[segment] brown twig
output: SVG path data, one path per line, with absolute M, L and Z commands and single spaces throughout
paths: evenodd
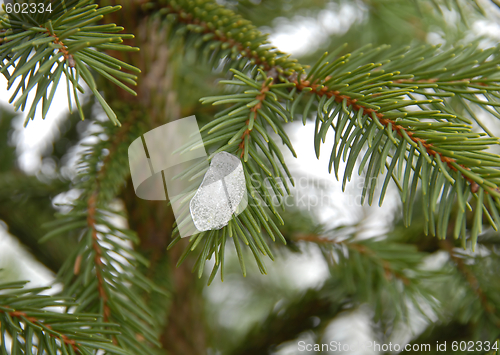
M 100 269 L 102 266 L 102 253 L 98 237 L 96 226 L 95 216 L 96 212 L 96 204 L 97 194 L 95 191 L 91 196 L 88 201 L 88 206 L 87 223 L 91 230 L 93 243 L 92 245 L 95 252 L 94 260 L 96 267 L 95 266 L 97 281 L 98 279 L 98 289 L 100 297 L 103 302 L 103 320 L 106 322 L 108 319 L 110 312 L 109 307 L 107 303 L 108 297 L 104 285 L 105 285 L 105 281 Z
M 76 64 L 73 55 L 69 53 L 67 47 L 62 41 L 55 33 L 51 33 L 49 29 L 42 26 L 39 26 L 45 29 L 47 34 L 51 37 L 55 38 L 54 39 L 53 43 L 62 47 L 60 49 L 59 47 L 59 52 L 63 53 L 64 58 L 67 63 L 69 67 L 75 67 Z M 0 38 L 0 45 L 7 42 L 2 38 Z M 5 32 L 7 32 L 4 30 L 0 30 L 0 33 Z
M 343 94 L 336 90 L 329 90 L 328 87 L 320 84 L 311 83 L 310 81 L 301 81 L 300 83 L 296 80 L 292 81 L 295 83 L 298 90 L 302 90 L 305 88 L 313 88 L 312 93 L 313 92 L 320 96 L 326 95 L 328 98 L 335 97 L 335 101 L 340 103 L 344 100 L 346 100 L 346 106 L 352 106 L 353 109 L 357 111 L 363 108 L 363 113 L 370 114 L 374 113 L 375 115 L 383 125 L 387 126 L 391 123 L 393 131 L 397 132 L 403 139 L 404 137 L 403 131 L 409 136 L 412 141 L 416 143 L 420 142 L 426 149 L 429 155 L 433 156 L 438 155 L 442 162 L 446 163 L 451 169 L 456 170 L 456 169 L 451 163 L 457 160 L 445 156 L 441 153 L 434 151 L 431 143 L 427 143 L 425 139 L 414 137 L 412 132 L 400 125 L 398 125 L 392 120 L 388 118 L 384 118 L 384 114 L 379 112 L 375 109 L 369 108 L 357 103 L 357 99 L 354 99 L 347 95 Z M 317 90 L 321 85 L 321 89 L 318 92 Z M 325 80 L 329 80 L 328 76 Z
M 312 88 L 311 92 L 321 96 L 325 95 L 329 98 L 334 97 L 336 102 L 340 103 L 346 100 L 346 105 L 352 107 L 356 112 L 363 108 L 363 112 L 369 115 L 374 114 L 382 125 L 388 127 L 390 123 L 393 130 L 404 140 L 405 134 L 415 143 L 421 143 L 429 155 L 436 156 L 452 170 L 457 171 L 453 163 L 457 163 L 455 159 L 448 157 L 441 153 L 433 149 L 433 145 L 429 143 L 424 139 L 417 137 L 415 137 L 413 132 L 398 124 L 394 120 L 385 117 L 383 113 L 381 113 L 374 109 L 366 107 L 357 103 L 358 100 L 347 95 L 343 94 L 336 90 L 331 90 L 326 86 L 305 80 L 304 80 L 299 83 L 296 78 L 291 78 L 293 83 L 295 83 L 297 90 L 302 90 L 305 88 Z M 472 190 L 477 190 L 479 187 L 476 182 L 469 177 L 462 174 L 462 175 L 470 184 Z M 470 170 L 469 168 L 461 164 L 458 164 L 465 169 Z M 324 79 L 327 80 L 331 78 L 327 77 Z
M 67 47 L 59 38 L 56 34 L 52 34 L 49 29 L 45 29 L 48 31 L 46 33 L 50 36 L 54 38 L 54 39 L 53 43 L 57 45 L 61 45 L 61 48 L 59 48 L 59 52 L 63 53 L 64 58 L 68 65 L 68 66 L 72 68 L 75 67 L 75 61 L 73 55 L 69 53 Z
M 266 92 L 269 91 L 269 87 L 272 83 L 266 84 L 269 82 L 265 81 L 262 84 L 261 91 L 260 89 L 260 94 L 256 96 L 256 100 L 259 100 L 259 102 L 249 110 L 252 112 L 250 113 L 254 115 L 254 121 L 257 117 L 257 110 L 259 110 L 262 106 L 262 101 L 264 101 L 266 97 Z M 241 137 L 241 142 L 239 145 L 239 149 L 241 149 L 241 153 L 240 158 L 243 158 L 245 145 L 245 137 L 251 133 L 252 129 L 247 128 L 244 132 Z M 249 124 L 249 119 L 244 123 L 248 126 Z
M 127 134 L 132 123 L 137 116 L 136 114 L 132 114 L 133 119 L 130 120 L 120 127 L 118 134 L 114 135 L 111 144 L 108 154 L 103 161 L 103 165 L 96 178 L 96 187 L 90 196 L 87 201 L 87 224 L 91 231 L 93 244 L 92 246 L 95 252 L 94 260 L 96 267 L 96 275 L 98 282 L 98 287 L 99 295 L 103 302 L 103 319 L 106 323 L 110 315 L 110 309 L 108 303 L 107 305 L 108 297 L 105 287 L 106 282 L 100 269 L 103 265 L 102 258 L 102 249 L 99 243 L 98 232 L 96 228 L 97 223 L 95 218 L 96 214 L 99 191 L 99 182 L 106 173 L 107 164 L 116 149 L 117 146 Z M 74 270 L 79 271 L 81 261 L 81 257 L 78 255 L 75 261 Z
M 267 61 L 265 57 L 259 57 L 257 53 L 253 53 L 252 49 L 233 39 L 227 37 L 223 34 L 219 34 L 215 31 L 209 27 L 207 23 L 193 16 L 193 14 L 185 11 L 181 9 L 176 9 L 169 4 L 168 3 L 165 7 L 169 9 L 172 13 L 176 13 L 178 16 L 178 21 L 187 24 L 192 24 L 200 26 L 204 29 L 202 32 L 204 34 L 210 33 L 214 35 L 213 39 L 229 44 L 229 48 L 236 47 L 241 55 L 246 57 L 254 61 L 256 65 L 261 65 L 265 71 L 278 66 L 273 66 L 269 63 Z M 235 23 L 235 25 L 240 25 L 245 20 L 240 20 Z

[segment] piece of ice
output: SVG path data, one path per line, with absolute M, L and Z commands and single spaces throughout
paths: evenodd
M 233 214 L 238 214 L 243 211 L 247 203 L 245 178 L 241 161 L 233 155 L 226 152 L 220 152 L 213 157 L 209 168 L 205 175 L 203 180 L 195 195 L 190 202 L 190 211 L 192 219 L 197 229 L 200 231 L 219 229 L 227 225 Z

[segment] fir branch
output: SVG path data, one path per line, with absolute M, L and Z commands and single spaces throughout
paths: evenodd
M 436 157 L 446 164 L 450 170 L 457 172 L 470 184 L 472 192 L 478 192 L 478 183 L 483 181 L 480 176 L 465 174 L 457 169 L 456 164 L 464 169 L 470 171 L 471 169 L 463 164 L 458 164 L 456 159 L 446 156 L 446 152 L 434 150 L 434 145 L 423 138 L 417 137 L 418 132 L 413 132 L 406 127 L 398 124 L 396 120 L 387 117 L 382 113 L 370 107 L 367 107 L 362 104 L 357 103 L 358 99 L 350 97 L 349 95 L 343 94 L 337 90 L 331 90 L 326 86 L 319 83 L 315 84 L 307 80 L 299 82 L 295 79 L 291 82 L 295 84 L 298 91 L 302 91 L 306 88 L 312 89 L 311 92 L 320 97 L 326 96 L 328 98 L 332 98 L 339 104 L 344 104 L 355 111 L 361 111 L 361 114 L 370 116 L 375 115 L 380 123 L 388 129 L 394 131 L 400 136 L 402 141 L 407 140 L 423 146 L 429 156 Z M 493 191 L 491 187 L 487 187 L 487 191 L 500 193 L 500 189 L 496 186 Z M 328 76 L 323 81 L 328 81 L 332 78 Z M 401 116 L 404 117 L 407 113 L 402 113 Z M 453 152 L 450 153 L 453 157 Z
M 215 152 L 223 150 L 232 152 L 236 149 L 234 143 L 239 140 L 240 157 L 245 166 L 252 167 L 254 163 L 262 169 L 250 171 L 258 176 L 257 181 L 261 182 L 264 176 L 286 178 L 274 164 L 273 151 L 258 143 L 260 138 L 269 141 L 266 132 L 267 128 L 272 128 L 293 151 L 288 138 L 281 127 L 281 120 L 287 122 L 295 117 L 295 112 L 302 99 L 307 98 L 302 116 L 304 121 L 311 112 L 317 111 L 317 124 L 315 142 L 316 153 L 319 157 L 319 144 L 325 137 L 331 125 L 335 130 L 335 142 L 330 161 L 330 170 L 334 164 L 337 176 L 340 158 L 351 150 L 343 182 L 350 178 L 356 157 L 360 154 L 362 145 L 367 142 L 369 147 L 364 157 L 359 170 L 368 162 L 369 173 L 363 191 L 362 202 L 367 194 L 370 205 L 375 192 L 375 184 L 372 180 L 387 167 L 388 171 L 380 199 L 382 203 L 389 179 L 393 178 L 402 192 L 402 198 L 405 203 L 405 220 L 409 222 L 417 181 L 422 179 L 423 193 L 431 198 L 426 206 L 428 218 L 426 227 L 431 234 L 441 236 L 446 229 L 450 208 L 439 207 L 440 218 L 437 227 L 434 218 L 439 195 L 446 199 L 458 198 L 462 200 L 464 214 L 468 198 L 465 183 L 452 187 L 457 179 L 470 182 L 470 191 L 480 203 L 484 203 L 485 192 L 493 195 L 493 199 L 487 196 L 490 208 L 498 208 L 495 203 L 499 193 L 493 179 L 486 180 L 474 171 L 474 162 L 464 156 L 459 147 L 451 146 L 445 139 L 451 132 L 462 143 L 479 144 L 478 153 L 485 159 L 497 159 L 492 155 L 480 152 L 491 142 L 472 132 L 469 126 L 452 122 L 441 122 L 447 118 L 454 118 L 437 110 L 431 111 L 420 105 L 435 102 L 430 100 L 401 100 L 395 101 L 382 99 L 388 95 L 405 95 L 408 91 L 384 89 L 386 77 L 398 79 L 399 73 L 370 72 L 376 65 L 366 65 L 357 70 L 356 77 L 348 70 L 349 64 L 340 78 L 318 73 L 327 73 L 328 63 L 324 63 L 322 58 L 309 72 L 310 81 L 305 75 L 300 78 L 295 75 L 289 76 L 290 82 L 271 84 L 275 80 L 262 71 L 253 78 L 235 70 L 235 80 L 222 82 L 223 84 L 241 87 L 243 92 L 201 99 L 205 103 L 219 104 L 234 103 L 211 122 L 201 129 L 206 133 L 206 145 L 218 144 Z M 482 223 L 480 216 L 482 209 L 477 209 L 478 217 L 473 220 L 473 240 L 477 239 Z M 273 203 L 262 190 L 261 197 L 276 217 L 280 218 L 273 208 Z M 249 154 L 251 145 L 258 146 L 266 158 L 262 161 L 258 154 Z M 400 166 L 406 160 L 404 177 L 401 168 L 398 177 L 394 174 L 398 158 Z M 435 118 L 436 123 L 419 121 L 420 114 Z M 254 125 L 261 136 L 255 135 L 247 128 Z M 342 76 L 354 76 L 348 83 L 342 83 Z M 465 241 L 466 235 L 462 227 L 458 232 Z M 381 88 L 374 92 L 363 93 L 368 88 Z M 341 57 L 339 66 L 348 62 L 347 58 Z M 432 184 L 438 176 L 442 181 L 437 185 Z M 413 179 L 410 185 L 410 170 L 414 170 Z M 482 168 L 483 171 L 494 172 L 493 168 Z M 421 110 L 403 110 L 410 107 L 417 107 Z M 275 193 L 280 194 L 278 187 L 272 185 Z M 456 225 L 460 226 L 464 219 L 458 219 Z M 419 159 L 414 166 L 414 155 Z M 357 89 L 349 92 L 349 86 Z M 286 165 L 282 162 L 283 169 L 287 171 Z M 392 158 L 390 165 L 385 160 Z M 266 168 L 268 162 L 273 168 Z M 329 87 L 330 83 L 339 87 Z M 311 93 L 308 99 L 305 93 Z
M 481 129 L 491 137 L 495 138 L 488 127 L 482 122 L 477 113 L 481 110 L 487 114 L 500 118 L 497 111 L 498 101 L 498 92 L 500 88 L 497 83 L 500 58 L 497 53 L 498 46 L 484 50 L 479 48 L 478 42 L 457 46 L 442 52 L 438 46 L 421 46 L 412 48 L 399 58 L 396 58 L 389 63 L 384 64 L 381 68 L 392 70 L 396 68 L 403 74 L 411 74 L 412 78 L 394 80 L 390 87 L 416 87 L 413 92 L 417 95 L 432 99 L 437 98 L 443 99 L 444 103 L 434 105 L 436 109 L 455 115 L 457 122 L 464 122 L 468 124 L 477 123 Z
M 422 278 L 414 275 L 410 276 L 417 269 L 419 264 L 424 260 L 425 253 L 416 252 L 414 247 L 403 244 L 393 243 L 388 247 L 388 240 L 376 241 L 372 238 L 364 240 L 357 240 L 355 235 L 347 237 L 342 236 L 341 228 L 336 228 L 335 238 L 311 234 L 303 235 L 305 234 L 297 235 L 293 238 L 298 241 L 312 242 L 318 245 L 326 251 L 327 260 L 340 267 L 347 267 L 347 263 L 351 263 L 355 264 L 359 261 L 369 262 L 372 266 L 368 268 L 362 267 L 366 270 L 370 270 L 374 274 L 382 275 L 386 282 L 389 283 L 397 281 L 409 290 L 415 288 L 416 284 L 420 284 L 425 277 L 422 273 Z M 349 256 L 348 258 L 340 255 L 343 250 L 360 255 L 363 258 Z M 401 262 L 405 255 L 411 254 L 417 254 L 413 261 Z M 341 271 L 335 273 L 341 274 Z
M 447 164 L 450 169 L 457 171 L 457 169 L 451 164 L 457 160 L 446 156 L 443 153 L 433 150 L 433 145 L 422 138 L 415 137 L 413 132 L 407 128 L 397 124 L 396 121 L 390 118 L 386 118 L 383 113 L 378 112 L 377 110 L 357 103 L 358 99 L 350 97 L 349 95 L 343 94 L 337 90 L 330 90 L 327 86 L 320 84 L 314 84 L 307 80 L 302 81 L 299 83 L 296 79 L 292 82 L 295 84 L 298 91 L 302 91 L 306 88 L 312 88 L 311 92 L 316 94 L 320 97 L 325 96 L 328 98 L 333 98 L 337 103 L 341 104 L 345 101 L 346 107 L 351 107 L 355 111 L 363 110 L 362 112 L 370 117 L 373 113 L 382 125 L 389 127 L 403 139 L 407 137 L 412 141 L 417 144 L 420 142 L 430 156 L 438 156 L 443 163 Z M 473 179 L 464 176 L 469 182 L 473 183 Z M 323 81 L 328 81 L 332 78 L 328 76 Z
M 266 123 L 271 125 L 275 131 L 294 153 L 289 138 L 281 126 L 280 120 L 288 121 L 287 115 L 279 106 L 276 98 L 280 95 L 287 95 L 284 89 L 289 85 L 272 85 L 273 78 L 267 76 L 263 70 L 258 69 L 258 77 L 253 79 L 232 68 L 236 78 L 228 83 L 248 90 L 229 96 L 202 98 L 201 102 L 216 105 L 234 103 L 234 105 L 216 115 L 216 119 L 203 127 L 201 131 L 205 146 L 215 146 L 209 160 L 218 152 L 223 151 L 239 155 L 242 161 L 246 182 L 248 205 L 242 214 L 236 216 L 220 231 L 201 232 L 191 236 L 189 245 L 179 262 L 183 261 L 186 256 L 200 245 L 201 249 L 198 260 L 192 271 L 198 270 L 198 277 L 202 276 L 206 260 L 215 256 L 216 262 L 208 281 L 209 285 L 223 263 L 226 243 L 229 237 L 234 241 L 243 275 L 246 275 L 246 267 L 239 240 L 250 248 L 261 273 L 267 273 L 261 254 L 275 260 L 272 252 L 264 238 L 265 234 L 274 242 L 277 236 L 285 245 L 287 243 L 276 225 L 284 222 L 272 202 L 273 196 L 284 197 L 290 192 L 287 179 L 293 184 L 293 180 L 278 147 L 266 133 Z M 180 239 L 177 226 L 174 230 L 176 236 L 168 248 L 172 248 Z M 193 149 L 193 143 L 188 143 L 179 149 L 181 152 Z M 269 177 L 269 188 L 265 182 L 263 176 Z M 274 215 L 276 222 L 269 216 L 269 210 Z M 281 168 L 275 163 L 275 159 L 279 160 Z M 265 210 L 261 201 L 265 201 Z M 223 270 L 220 276 L 223 280 Z M 178 225 L 184 221 L 177 221 Z M 205 243 L 201 242 L 205 236 Z
M 367 238 L 363 238 L 358 235 L 362 232 L 360 226 L 340 226 L 319 234 L 296 234 L 291 237 L 292 240 L 314 243 L 319 247 L 330 268 L 330 279 L 334 280 L 344 287 L 346 292 L 352 295 L 351 302 L 361 304 L 366 303 L 370 304 L 375 312 L 374 317 L 375 322 L 379 321 L 393 323 L 400 321 L 407 323 L 410 321 L 409 307 L 410 303 L 424 318 L 429 319 L 429 311 L 437 312 L 441 305 L 436 293 L 431 285 L 439 279 L 441 273 L 424 268 L 428 253 L 419 252 L 415 246 L 396 242 L 391 239 L 390 233 Z M 426 307 L 421 306 L 426 303 Z
M 455 54 L 464 50 L 459 47 L 441 52 L 434 45 L 400 49 L 390 52 L 388 46 L 377 48 L 363 47 L 350 54 L 335 58 L 342 48 L 319 59 L 305 75 L 300 65 L 287 77 L 281 67 L 269 61 L 262 67 L 267 73 L 257 73 L 251 65 L 245 73 L 233 70 L 243 87 L 248 88 L 245 92 L 206 99 L 202 102 L 215 104 L 236 103 L 222 117 L 207 126 L 212 133 L 215 127 L 228 127 L 231 118 L 240 123 L 238 114 L 248 112 L 243 103 L 249 108 L 259 104 L 259 100 L 249 101 L 250 93 L 262 88 L 263 82 L 270 75 L 273 86 L 288 85 L 289 92 L 276 93 L 275 101 L 266 99 L 261 102 L 268 103 L 269 112 L 255 108 L 248 120 L 249 127 L 255 121 L 258 113 L 265 122 L 259 126 L 259 133 L 270 127 L 277 133 L 279 129 L 272 117 L 277 113 L 287 121 L 295 118 L 298 107 L 303 107 L 302 120 L 306 121 L 310 114 L 317 112 L 315 147 L 317 155 L 330 127 L 335 129 L 335 143 L 330 160 L 330 172 L 333 168 L 337 177 L 341 158 L 348 164 L 344 177 L 344 185 L 351 175 L 355 163 L 365 144 L 369 147 L 363 158 L 359 171 L 368 166 L 366 183 L 363 189 L 362 202 L 368 195 L 368 204 L 373 202 L 377 177 L 387 169 L 387 173 L 379 200 L 381 205 L 391 177 L 402 193 L 405 221 L 410 224 L 416 188 L 420 180 L 423 194 L 428 197 L 425 232 L 441 236 L 446 229 L 450 208 L 438 207 L 438 201 L 459 199 L 462 215 L 472 195 L 480 207 L 485 204 L 494 211 L 487 215 L 494 228 L 498 228 L 496 219 L 500 200 L 496 164 L 500 164 L 500 157 L 485 151 L 498 142 L 497 138 L 483 138 L 482 134 L 473 132 L 469 121 L 448 108 L 449 104 L 442 96 L 440 91 L 452 96 L 464 90 L 462 85 L 481 86 L 488 81 L 477 76 L 492 75 L 496 70 L 497 58 L 489 59 L 494 49 L 482 52 L 470 45 L 461 57 Z M 193 33 L 219 29 L 217 35 L 230 33 L 231 27 L 224 27 L 224 22 L 216 22 L 220 17 L 209 17 L 219 12 L 220 6 L 207 2 L 202 4 L 186 3 L 168 2 L 170 9 L 181 12 L 169 21 L 180 23 L 195 21 L 203 16 L 204 25 L 199 28 L 193 23 L 182 28 Z M 261 166 L 264 177 L 270 172 L 255 153 L 249 157 L 249 143 L 253 133 L 240 125 L 242 131 L 233 133 L 241 139 L 242 161 Z M 473 249 L 482 225 L 482 208 L 478 208 L 472 229 Z M 223 134 L 231 136 L 230 128 L 214 133 L 207 144 L 214 144 L 224 140 Z M 233 151 L 234 137 L 216 150 Z M 460 226 L 464 219 L 459 218 L 455 227 L 464 242 L 466 237 Z M 463 98 L 480 105 L 484 104 L 469 95 Z M 200 46 L 213 36 L 199 37 Z M 208 53 L 217 54 L 217 46 L 208 47 Z M 451 74 L 442 68 L 447 65 L 454 69 Z M 490 84 L 487 91 L 496 90 L 496 85 Z M 434 214 L 439 211 L 440 219 L 437 224 Z M 424 96 L 423 100 L 415 99 L 416 94 Z M 483 105 L 497 105 L 490 100 Z M 429 88 L 436 88 L 435 93 L 427 92 Z M 263 44 L 253 43 L 255 50 Z M 274 208 L 264 197 L 267 207 Z M 233 55 L 228 61 L 238 62 Z M 385 59 L 372 62 L 376 57 Z M 405 80 L 412 80 L 410 84 L 405 84 Z M 439 184 L 432 185 L 436 178 Z M 463 189 L 469 185 L 469 192 Z M 282 141 L 288 145 L 286 137 Z
M 428 198 L 426 228 L 433 235 L 443 236 L 451 208 L 439 207 L 440 218 L 437 227 L 434 219 L 438 197 L 451 200 L 456 196 L 462 207 L 460 211 L 465 213 L 465 204 L 471 191 L 479 206 L 488 203 L 494 217 L 498 211 L 499 191 L 495 165 L 500 161 L 500 157 L 485 151 L 493 144 L 498 144 L 498 138 L 481 138 L 481 134 L 473 133 L 471 126 L 457 121 L 457 116 L 449 112 L 443 104 L 443 100 L 434 98 L 430 92 L 429 99 L 421 100 L 415 99 L 412 94 L 431 85 L 415 82 L 410 86 L 400 89 L 392 89 L 394 80 L 422 78 L 426 69 L 447 60 L 457 49 L 440 53 L 434 47 L 424 46 L 417 49 L 404 49 L 385 55 L 397 58 L 383 63 L 361 64 L 368 61 L 385 48 L 363 48 L 355 53 L 337 58 L 331 64 L 325 59 L 326 55 L 318 61 L 308 74 L 300 78 L 296 75 L 289 77 L 299 91 L 313 92 L 304 110 L 304 121 L 317 105 L 317 126 L 315 142 L 316 152 L 319 156 L 319 143 L 324 140 L 330 125 L 335 129 L 335 142 L 330 161 L 330 170 L 334 164 L 337 178 L 340 158 L 345 161 L 349 151 L 344 183 L 350 178 L 355 160 L 361 149 L 350 144 L 357 142 L 368 143 L 369 148 L 361 163 L 360 171 L 369 160 L 367 182 L 363 190 L 362 202 L 367 193 L 371 204 L 376 185 L 370 180 L 385 170 L 385 164 L 388 170 L 380 198 L 381 204 L 391 176 L 401 191 L 405 209 L 405 219 L 408 224 L 411 219 L 411 208 L 408 204 L 413 198 L 417 180 L 413 179 L 412 192 L 408 191 L 410 174 L 405 172 L 403 182 L 401 169 L 394 175 L 397 159 L 407 160 L 406 169 L 415 169 L 414 176 L 421 176 L 422 191 Z M 403 64 L 400 57 L 410 60 L 417 57 L 425 50 L 428 57 L 415 70 L 415 74 L 385 71 L 379 68 L 394 69 Z M 480 67 L 471 69 L 463 57 L 456 60 L 462 68 L 450 78 L 467 74 L 476 76 L 476 72 L 482 73 Z M 472 231 L 473 249 L 482 224 L 481 220 L 482 208 L 478 208 Z M 451 91 L 454 84 L 449 77 L 443 77 L 443 91 Z M 457 225 L 456 232 L 465 241 L 464 229 Z M 483 59 L 490 57 L 491 51 L 479 53 Z M 492 216 L 486 213 L 494 228 L 498 228 Z M 495 67 L 496 58 L 483 65 Z M 435 189 L 432 184 L 437 177 L 440 182 Z M 470 184 L 470 192 L 464 192 L 463 187 Z M 413 165 L 414 156 L 418 156 L 417 165 Z M 389 155 L 392 160 L 390 164 L 385 161 Z M 465 219 L 459 218 L 457 223 L 462 223 Z M 422 121 L 421 116 L 431 120 Z M 411 100 L 405 100 L 403 96 L 408 96 Z M 407 52 L 404 56 L 398 55 Z
M 294 239 L 297 241 L 303 241 L 310 242 L 324 246 L 328 245 L 332 246 L 337 245 L 340 247 L 344 246 L 351 251 L 367 257 L 382 268 L 384 272 L 383 274 L 388 282 L 392 281 L 396 279 L 402 282 L 406 286 L 410 285 L 410 279 L 400 272 L 396 271 L 388 260 L 385 260 L 379 257 L 376 252 L 366 246 L 366 243 L 358 242 L 351 240 L 339 240 L 313 234 L 307 235 L 297 235 Z
M 227 61 L 229 65 L 239 63 L 234 68 L 242 69 L 248 66 L 257 66 L 267 71 L 273 69 L 279 73 L 290 74 L 294 71 L 299 71 L 303 68 L 293 59 L 289 59 L 288 55 L 269 45 L 266 35 L 261 34 L 249 21 L 213 1 L 207 1 L 195 2 L 183 0 L 179 1 L 167 1 L 165 5 L 151 2 L 143 4 L 143 9 L 148 13 L 164 18 L 176 27 L 169 32 L 178 34 L 188 32 L 195 34 L 198 38 L 193 46 L 206 54 L 207 60 L 217 63 L 216 58 L 222 59 L 228 56 L 231 60 Z
M 68 230 L 80 231 L 81 238 L 78 248 L 68 259 L 59 272 L 58 278 L 65 286 L 62 293 L 75 298 L 82 304 L 75 309 L 82 312 L 98 313 L 104 322 L 116 322 L 122 325 L 122 334 L 113 336 L 113 341 L 121 347 L 136 353 L 150 354 L 154 352 L 153 347 L 160 347 L 155 328 L 156 322 L 153 313 L 141 299 L 140 292 L 166 292 L 153 285 L 137 268 L 138 262 L 147 265 L 147 261 L 132 249 L 131 245 L 139 241 L 132 231 L 117 227 L 115 220 L 119 214 L 110 205 L 129 173 L 128 164 L 122 163 L 131 142 L 145 130 L 138 118 L 143 116 L 136 110 L 129 112 L 125 109 L 119 108 L 129 118 L 123 126 L 117 129 L 108 123 L 100 123 L 103 130 L 110 139 L 100 139 L 83 155 L 79 165 L 78 182 L 75 187 L 82 191 L 81 197 L 72 204 L 72 210 L 52 226 L 56 229 L 48 233 L 45 239 L 50 239 Z
M 456 268 L 460 273 L 468 284 L 470 290 L 475 293 L 482 307 L 490 318 L 492 323 L 496 325 L 497 328 L 500 328 L 500 319 L 499 314 L 495 305 L 489 298 L 487 294 L 483 289 L 477 277 L 466 264 L 465 256 L 458 254 L 454 249 L 453 245 L 448 240 L 442 240 L 440 243 L 441 248 L 449 254 L 450 259 L 456 266 Z
M 8 80 L 8 90 L 12 87 L 17 79 L 22 78 L 10 100 L 16 109 L 24 110 L 27 104 L 28 94 L 36 88 L 35 98 L 27 114 L 25 125 L 34 118 L 38 103 L 42 101 L 42 117 L 45 118 L 54 96 L 55 90 L 63 73 L 66 77 L 68 84 L 68 103 L 71 111 L 73 96 L 80 116 L 84 120 L 83 109 L 78 95 L 85 91 L 78 82 L 81 77 L 100 103 L 108 117 L 116 124 L 120 124 L 116 115 L 99 93 L 91 69 L 130 93 L 136 95 L 125 83 L 135 86 L 137 77 L 122 70 L 123 69 L 138 73 L 139 69 L 101 52 L 109 49 L 127 51 L 134 51 L 138 49 L 121 44 L 125 38 L 133 38 L 132 35 L 116 34 L 124 29 L 113 24 L 98 26 L 92 25 L 107 14 L 119 10 L 121 6 L 109 6 L 101 8 L 86 1 L 70 0 L 62 0 L 52 11 L 36 12 L 35 14 L 10 12 L 5 14 L 5 5 L 2 5 L 4 10 L 0 15 L 0 71 Z M 43 7 L 53 6 L 49 0 L 44 0 Z
M 46 308 L 57 306 L 67 308 L 78 305 L 68 298 L 60 298 L 38 294 L 45 289 L 22 289 L 26 282 L 15 282 L 6 284 L 0 284 L 0 322 L 2 330 L 2 336 L 0 343 L 2 350 L 13 355 L 31 354 L 35 348 L 37 354 L 52 353 L 60 352 L 64 354 L 93 354 L 95 350 L 101 349 L 111 354 L 127 355 L 127 352 L 112 344 L 110 340 L 105 337 L 106 334 L 119 334 L 116 324 L 107 324 L 108 330 L 102 329 L 102 324 L 98 322 L 95 315 L 72 313 L 60 313 L 47 310 Z M 10 350 L 5 341 L 5 335 L 10 335 L 11 339 Z

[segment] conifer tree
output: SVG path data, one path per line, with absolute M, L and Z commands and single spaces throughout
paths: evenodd
M 138 0 L 16 0 L 4 2 L 0 15 L 0 71 L 11 89 L 10 106 L 0 109 L 0 215 L 10 234 L 31 251 L 33 257 L 56 274 L 55 287 L 29 288 L 23 281 L 7 282 L 0 270 L 0 348 L 3 354 L 272 354 L 287 350 L 301 354 L 301 344 L 329 344 L 336 336 L 329 327 L 345 315 L 363 311 L 372 330 L 372 345 L 398 342 L 400 348 L 382 349 L 378 352 L 422 351 L 428 343 L 433 353 L 496 353 L 500 331 L 499 267 L 500 185 L 497 120 L 500 116 L 500 50 L 491 38 L 474 35 L 474 23 L 491 20 L 500 5 L 499 1 L 437 0 L 288 1 Z M 141 200 L 135 194 L 128 163 L 128 147 L 145 132 L 193 114 L 197 118 L 209 162 L 219 152 L 228 152 L 239 159 L 245 179 L 247 207 L 222 227 L 181 238 L 182 219 L 175 220 L 170 202 Z M 318 157 L 330 157 L 326 168 L 345 191 L 358 174 L 364 183 L 357 192 L 361 204 L 385 206 L 387 191 L 397 191 L 398 201 L 391 227 L 366 237 L 366 221 L 332 227 L 304 211 L 287 205 L 296 181 L 288 165 L 296 154 L 288 127 L 298 122 L 314 126 L 314 136 L 306 137 Z M 38 115 L 50 121 L 56 89 L 66 81 L 69 113 L 59 126 L 59 134 L 41 158 L 54 164 L 54 173 L 30 175 L 19 168 L 11 138 L 13 121 L 22 115 L 25 126 Z M 319 19 L 327 8 L 341 27 L 323 38 L 321 43 L 296 59 L 273 46 L 261 29 L 280 17 L 296 23 L 300 14 Z M 277 280 L 291 277 L 281 261 L 312 250 L 327 265 L 328 275 L 320 286 L 300 289 Z M 233 288 L 228 302 L 218 303 L 206 296 L 221 281 Z M 400 327 L 414 327 L 419 318 L 423 325 L 406 339 L 397 336 Z M 79 195 L 63 206 L 54 204 L 57 196 L 69 191 Z M 185 179 L 205 173 L 201 164 L 178 178 Z M 219 320 L 228 314 L 239 315 L 231 324 Z M 188 142 L 180 150 L 189 151 L 197 147 Z M 351 15 L 352 23 L 340 18 L 345 11 Z M 71 157 L 77 150 L 78 162 L 73 165 Z M 446 341 L 446 351 L 435 348 Z

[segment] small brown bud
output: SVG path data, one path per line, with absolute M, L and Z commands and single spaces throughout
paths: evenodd
M 75 67 L 76 63 L 73 56 L 70 53 L 67 58 L 67 62 L 68 66 L 72 68 Z
M 74 267 L 74 271 L 73 269 L 75 275 L 78 275 L 80 271 L 81 262 L 82 260 L 82 256 L 80 255 L 78 255 L 75 261 Z

